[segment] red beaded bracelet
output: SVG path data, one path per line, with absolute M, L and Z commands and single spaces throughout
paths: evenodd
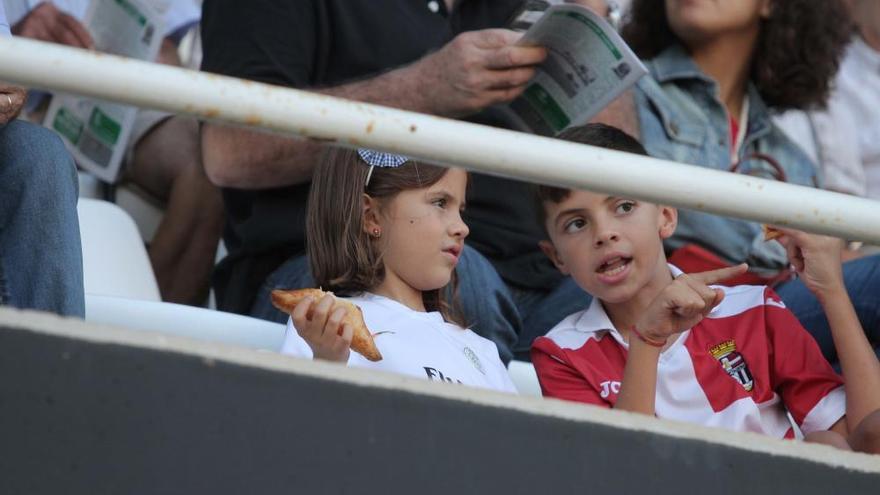
M 634 324 L 631 329 L 632 334 L 636 336 L 638 339 L 647 344 L 654 347 L 661 348 L 665 346 L 667 342 L 667 338 L 662 342 L 657 342 L 649 339 L 644 336 L 637 330 Z

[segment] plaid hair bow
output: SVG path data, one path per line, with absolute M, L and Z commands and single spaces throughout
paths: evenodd
M 386 168 L 395 168 L 404 164 L 409 158 L 405 156 L 388 153 L 367 149 L 358 149 L 357 152 L 359 156 L 366 164 L 371 165 L 365 183 L 365 187 L 368 185 L 375 167 Z

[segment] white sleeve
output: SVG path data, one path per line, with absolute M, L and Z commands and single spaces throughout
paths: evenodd
M 198 5 L 192 0 L 171 0 L 170 4 L 164 14 L 165 28 L 166 36 L 174 33 L 181 28 L 195 24 L 200 22 L 201 11 Z
M 313 353 L 311 349 L 308 345 L 298 334 L 292 323 L 292 319 L 290 317 L 288 320 L 283 344 L 281 349 L 281 353 L 309 359 L 313 359 Z

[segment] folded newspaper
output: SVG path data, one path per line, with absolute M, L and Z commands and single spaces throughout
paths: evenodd
M 57 94 L 53 97 L 43 124 L 59 133 L 79 166 L 107 182 L 114 182 L 118 177 L 122 160 L 137 112 L 136 108 L 93 99 L 61 94 Z M 163 31 L 163 19 L 150 0 L 91 0 L 83 23 L 93 37 L 96 50 L 125 57 L 146 60 L 155 60 L 158 53 Z
M 553 5 L 542 13 L 532 10 L 524 10 L 513 22 L 513 27 L 524 27 L 531 24 L 518 44 L 544 46 L 548 52 L 547 58 L 538 68 L 534 77 L 522 95 L 509 105 L 506 112 L 515 125 L 526 131 L 552 136 L 571 126 L 585 123 L 648 72 L 646 68 L 607 21 L 583 6 L 571 4 Z

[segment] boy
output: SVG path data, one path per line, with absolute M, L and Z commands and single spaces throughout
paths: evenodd
M 822 304 L 831 325 L 847 386 L 844 393 L 843 379 L 830 368 L 816 344 L 770 288 L 756 286 L 720 287 L 710 285 L 746 271 L 746 264 L 687 276 L 666 262 L 662 241 L 673 234 L 678 216 L 674 208 L 603 194 L 542 186 L 537 189 L 542 223 L 549 238 L 540 245 L 557 267 L 595 297 L 589 309 L 570 315 L 533 344 L 532 355 L 544 395 L 735 430 L 759 432 L 780 438 L 793 438 L 795 434 L 786 416 L 787 408 L 808 440 L 875 453 L 880 452 L 880 365 L 861 329 L 843 285 L 840 267 L 840 241 L 786 229 L 782 240 L 797 271 Z M 616 128 L 595 124 L 566 131 L 562 139 L 645 155 L 645 150 L 636 140 Z

